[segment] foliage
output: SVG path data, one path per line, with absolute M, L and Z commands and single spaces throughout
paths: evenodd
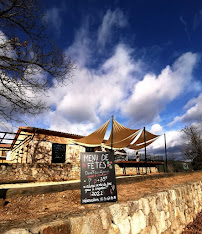
M 187 162 L 185 163 L 184 161 L 168 160 L 168 172 L 172 173 L 173 172 L 181 172 L 192 171 L 192 167 L 191 163 Z
M 53 84 L 65 84 L 65 81 L 71 77 L 71 73 L 74 68 L 74 65 L 69 57 L 56 47 L 52 41 L 48 38 L 45 23 L 44 16 L 41 10 L 42 8 L 38 0 L 1 0 L 0 5 L 0 24 L 1 28 L 0 35 L 0 121 L 17 121 L 22 114 L 30 114 L 35 115 L 40 113 L 47 107 L 43 99 L 44 95 Z

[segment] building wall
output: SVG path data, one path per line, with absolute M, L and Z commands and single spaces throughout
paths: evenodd
M 63 137 L 53 136 L 41 134 L 37 134 L 37 135 L 30 134 L 30 138 L 29 136 L 26 141 L 25 139 L 28 136 L 20 135 L 17 140 L 11 155 L 11 161 L 14 163 L 51 163 L 52 159 L 52 143 L 65 144 L 66 144 L 66 158 L 65 163 L 71 162 L 75 162 L 79 163 L 80 157 L 80 152 L 85 152 L 85 147 L 80 146 L 78 145 L 72 144 L 72 139 L 67 138 Z M 26 134 L 26 132 L 21 132 L 22 134 Z M 19 140 L 25 140 L 25 141 L 21 141 Z

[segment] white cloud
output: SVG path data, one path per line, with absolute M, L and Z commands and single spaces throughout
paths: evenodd
M 191 41 L 191 39 L 188 29 L 187 23 L 183 18 L 181 15 L 180 18 L 179 18 L 181 23 L 183 24 L 184 28 L 184 30 L 187 36 L 189 41 Z
M 123 113 L 133 121 L 141 123 L 144 122 L 148 123 L 154 120 L 170 101 L 174 100 L 178 95 L 180 95 L 185 88 L 190 83 L 192 76 L 192 72 L 197 61 L 197 55 L 193 53 L 189 52 L 184 54 L 176 60 L 172 67 L 168 66 L 157 76 L 154 74 L 146 74 L 142 80 L 138 82 L 134 85 L 133 92 L 131 96 L 125 102 L 122 109 Z
M 202 8 L 200 11 L 195 14 L 193 22 L 193 30 L 195 31 L 200 25 L 202 21 Z
M 158 134 L 163 132 L 163 127 L 159 124 L 153 124 L 151 127 L 150 132 L 152 132 L 154 134 Z
M 182 158 L 183 160 L 183 145 L 186 137 L 182 131 L 170 131 L 166 132 L 166 138 L 167 154 L 168 158 L 172 158 L 181 160 Z M 165 140 L 164 135 L 161 135 L 159 138 L 150 145 L 147 148 L 148 155 L 149 154 L 158 154 L 165 155 Z
M 125 27 L 127 24 L 127 20 L 122 11 L 118 9 L 117 9 L 114 11 L 108 10 L 105 15 L 102 22 L 101 26 L 99 27 L 98 34 L 98 44 L 103 47 L 111 38 L 113 35 L 113 29 L 114 27 L 121 28 Z
M 202 93 L 196 98 L 194 98 L 189 101 L 185 106 L 184 108 L 189 108 L 184 115 L 180 116 L 176 116 L 172 122 L 167 125 L 171 126 L 177 122 L 181 121 L 187 123 L 191 124 L 196 121 L 202 121 Z
M 9 132 L 17 129 L 16 128 L 16 127 L 9 123 L 0 121 L 0 127 L 1 131 L 4 131 Z M 2 138 L 4 134 L 1 134 L 1 136 Z
M 8 44 L 9 41 L 5 34 L 0 30 L 0 55 L 14 58 L 15 56 L 16 58 L 16 53 L 15 49 L 12 48 L 10 44 L 9 42 Z M 2 60 L 1 63 L 3 63 Z
M 126 107 L 132 109 L 133 119 L 139 120 L 152 120 L 159 117 L 161 111 L 169 101 L 173 100 L 176 96 L 180 94 L 186 85 L 190 82 L 192 70 L 196 62 L 197 56 L 191 53 L 184 54 L 176 61 L 172 67 L 167 66 L 157 78 L 155 75 L 147 74 L 142 81 L 138 81 L 136 74 L 140 72 L 142 64 L 138 61 L 132 60 L 132 50 L 125 45 L 119 44 L 115 49 L 113 54 L 96 70 L 88 68 L 83 64 L 78 64 L 75 74 L 73 82 L 64 87 L 58 86 L 53 88 L 47 95 L 47 100 L 48 104 L 55 107 L 52 111 L 46 113 L 42 118 L 43 123 L 47 118 L 50 129 L 75 133 L 85 135 L 91 132 L 97 128 L 113 114 L 121 115 L 121 110 L 126 111 Z M 151 130 L 154 133 L 162 130 L 160 125 L 153 125 Z
M 114 54 L 102 64 L 99 69 L 95 70 L 86 68 L 86 67 L 78 65 L 73 82 L 68 84 L 66 87 L 56 87 L 48 94 L 49 98 L 48 100 L 50 105 L 56 106 L 56 110 L 51 113 L 52 122 L 50 128 L 61 130 L 68 130 L 71 122 L 71 129 L 83 134 L 90 130 L 89 126 L 94 127 L 100 125 L 100 118 L 104 118 L 105 120 L 113 113 L 120 110 L 121 101 L 128 95 L 128 91 L 130 88 L 130 84 L 136 83 L 136 79 L 132 74 L 140 70 L 140 63 L 133 61 L 130 55 L 132 51 L 122 44 L 119 44 L 115 49 Z M 65 123 L 65 127 L 62 123 Z M 84 130 L 88 128 L 88 131 Z
M 61 16 L 60 16 L 63 10 L 62 8 L 54 7 L 52 8 L 51 8 L 46 11 L 45 18 L 46 22 L 52 26 L 56 31 L 58 33 L 60 33 L 62 24 L 62 20 Z
M 102 62 L 95 60 L 97 59 L 96 52 L 101 46 L 105 46 L 107 41 L 112 37 L 114 27 L 118 28 L 122 28 L 127 25 L 127 21 L 121 10 L 110 11 L 109 9 L 103 19 L 102 24 L 99 28 L 97 41 L 91 37 L 88 22 L 77 32 L 73 43 L 66 51 L 77 63 L 77 68 L 74 73 L 74 79 L 66 86 L 60 86 L 56 83 L 43 99 L 53 108 L 37 117 L 41 123 L 32 118 L 27 119 L 27 124 L 34 126 L 35 124 L 44 126 L 50 129 L 77 134 L 87 135 L 104 123 L 113 114 L 123 118 L 123 113 L 129 118 L 138 123 L 142 121 L 149 122 L 159 118 L 161 111 L 165 108 L 166 104 L 175 99 L 184 89 L 190 83 L 192 71 L 197 61 L 197 55 L 192 53 L 185 53 L 171 66 L 166 66 L 158 76 L 154 74 L 146 74 L 140 82 L 138 75 L 144 71 L 143 62 L 133 58 L 134 50 L 122 43 L 117 44 L 110 51 L 110 56 Z M 152 126 L 151 131 L 155 134 L 163 131 L 162 126 L 158 124 Z M 59 11 L 56 9 L 55 18 L 59 17 Z
M 76 32 L 75 39 L 72 45 L 67 49 L 66 53 L 72 57 L 76 62 L 79 66 L 85 66 L 86 64 L 91 62 L 91 57 L 93 49 L 93 42 L 90 37 L 89 34 L 88 23 L 86 23 Z

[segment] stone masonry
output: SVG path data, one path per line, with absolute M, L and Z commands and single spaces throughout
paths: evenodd
M 67 216 L 59 220 L 56 219 L 52 222 L 28 226 L 24 228 L 8 230 L 5 234 L 29 234 L 60 234 L 64 233 L 77 234 L 142 234 L 158 234 L 162 233 L 167 234 L 171 233 L 176 234 L 181 233 L 186 224 L 192 221 L 201 210 L 202 206 L 202 181 L 192 183 L 181 185 L 166 191 L 159 192 L 155 194 L 144 197 L 138 200 L 130 201 L 122 203 L 108 204 L 101 206 L 98 205 L 96 211 L 85 212 Z

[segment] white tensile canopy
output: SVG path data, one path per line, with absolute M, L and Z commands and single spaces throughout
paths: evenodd
M 106 141 L 104 141 L 104 137 L 106 133 L 110 120 L 109 120 L 105 123 L 98 129 L 94 132 L 87 136 L 79 139 L 74 140 L 74 142 L 80 145 L 88 147 L 92 147 L 101 146 L 101 145 L 106 148 L 122 149 L 126 147 L 132 149 L 137 150 L 149 145 L 159 138 L 159 136 L 151 133 L 145 130 L 141 133 L 137 140 L 132 144 L 131 144 L 137 137 L 140 132 L 140 129 L 130 129 L 120 124 L 120 123 L 113 119 L 113 125 L 111 133 L 109 139 Z M 113 143 L 112 140 L 112 134 L 113 136 Z M 145 143 L 146 140 L 146 145 Z
M 110 120 L 109 120 L 105 123 L 98 129 L 94 132 L 87 136 L 79 139 L 76 139 L 75 142 L 80 145 L 88 147 L 93 147 L 100 146 L 102 144 L 104 137 L 106 133 L 107 128 L 109 124 Z
M 137 140 L 132 144 L 127 147 L 130 149 L 138 150 L 141 149 L 145 147 L 145 145 L 147 146 L 149 145 L 159 138 L 159 135 L 156 135 L 149 132 L 144 129 Z
M 144 148 L 145 146 L 146 145 L 147 146 L 151 144 L 159 138 L 159 136 L 149 141 L 146 141 L 146 144 L 145 144 L 145 142 L 144 142 L 140 144 L 134 144 L 127 147 L 130 149 L 138 150 Z
M 140 129 L 135 129 L 137 130 L 127 128 L 119 123 L 115 120 L 113 120 L 113 143 L 112 140 L 112 131 L 109 138 L 107 141 L 108 142 L 103 143 L 103 146 L 109 148 L 111 147 L 111 143 L 113 147 L 114 148 L 123 148 L 128 146 L 136 137 L 140 131 Z

